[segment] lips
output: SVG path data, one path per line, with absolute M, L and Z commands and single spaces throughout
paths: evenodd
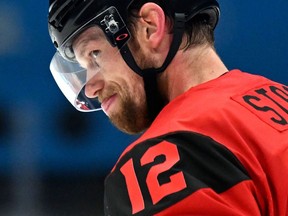
M 113 95 L 104 99 L 101 104 L 101 107 L 104 112 L 107 113 L 109 109 L 113 103 L 116 99 L 116 94 Z

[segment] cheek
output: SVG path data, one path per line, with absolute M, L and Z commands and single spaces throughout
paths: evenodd
M 127 99 L 134 101 L 135 105 L 138 106 L 143 103 L 143 102 L 145 98 L 145 93 L 144 89 L 143 82 L 142 78 L 135 73 L 131 71 L 131 73 L 124 75 L 123 76 L 121 83 L 120 83 L 123 95 L 122 96 Z
M 139 103 L 139 101 L 144 101 L 145 97 L 144 85 L 142 77 L 135 73 L 126 63 L 123 59 L 120 53 L 118 52 L 119 53 L 115 56 L 110 56 L 110 59 L 109 64 L 105 69 L 104 73 L 106 74 L 106 78 L 116 85 L 122 98 L 129 98 L 137 103 Z M 109 54 L 113 55 L 113 52 Z
M 136 75 L 133 80 L 132 86 L 131 87 L 134 95 L 134 99 L 138 104 L 142 104 L 146 101 L 145 97 L 146 99 L 146 95 L 145 93 L 143 80 L 140 76 Z

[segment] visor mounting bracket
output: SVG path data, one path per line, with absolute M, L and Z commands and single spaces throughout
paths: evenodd
M 99 23 L 102 25 L 106 25 L 106 30 L 105 28 L 106 33 L 110 32 L 110 33 L 114 34 L 118 32 L 119 31 L 119 27 L 118 22 L 115 21 L 113 14 L 108 15 L 104 16 L 104 19 Z

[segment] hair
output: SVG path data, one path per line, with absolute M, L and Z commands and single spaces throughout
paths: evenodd
M 199 14 L 194 17 L 185 24 L 185 29 L 186 43 L 183 49 L 186 50 L 190 48 L 199 46 L 203 45 L 210 46 L 214 49 L 214 30 L 212 26 L 208 23 L 209 18 L 208 15 L 203 14 Z M 146 0 L 136 0 L 131 3 L 128 10 L 128 15 L 127 19 L 128 21 L 127 25 L 129 29 L 132 33 L 132 38 L 135 31 L 135 24 L 138 17 L 139 19 L 138 13 L 141 8 L 144 4 L 149 2 Z M 171 34 L 173 29 L 173 12 L 169 8 L 169 2 L 166 0 L 151 0 L 149 1 L 159 5 L 163 10 L 166 16 L 172 24 L 171 29 Z

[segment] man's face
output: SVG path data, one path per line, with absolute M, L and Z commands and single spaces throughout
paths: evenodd
M 128 133 L 137 133 L 142 131 L 147 128 L 150 122 L 147 117 L 147 109 L 146 100 L 143 82 L 143 79 L 129 68 L 124 61 L 117 47 L 112 47 L 99 27 L 91 27 L 80 34 L 73 44 L 73 47 L 75 54 L 77 60 L 81 66 L 87 69 L 87 83 L 85 89 L 86 96 L 92 98 L 98 97 L 103 110 L 115 126 L 121 130 Z

